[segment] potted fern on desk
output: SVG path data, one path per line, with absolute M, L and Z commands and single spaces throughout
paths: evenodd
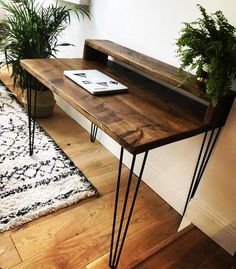
M 202 81 L 204 85 L 203 89 L 209 97 L 214 108 L 226 97 L 231 94 L 232 81 L 236 76 L 236 28 L 229 23 L 221 11 L 218 11 L 210 15 L 206 11 L 201 5 L 198 5 L 201 15 L 199 19 L 190 23 L 185 23 L 181 31 L 181 35 L 177 41 L 178 53 L 181 63 L 180 69 L 183 70 L 189 67 L 193 70 L 196 70 L 196 76 Z
M 0 51 L 4 53 L 5 57 L 5 63 L 12 68 L 12 74 L 14 81 L 14 85 L 20 86 L 24 90 L 26 86 L 26 72 L 20 67 L 20 60 L 23 59 L 44 58 L 55 57 L 55 55 L 59 46 L 66 46 L 71 45 L 66 43 L 58 44 L 58 37 L 63 32 L 70 22 L 70 14 L 71 10 L 65 6 L 59 6 L 58 4 L 46 6 L 37 2 L 37 0 L 14 0 L 4 1 L 0 0 L 0 4 L 7 14 L 6 18 L 1 22 L 0 29 L 1 36 L 0 41 Z M 55 102 L 52 92 L 35 79 L 32 79 L 33 96 L 37 93 L 37 102 L 36 117 L 44 117 L 48 116 L 52 113 Z M 81 15 L 89 17 L 88 9 L 84 6 L 78 5 L 75 11 L 78 17 Z M 22 94 L 25 96 L 23 102 L 26 103 L 26 94 Z M 32 101 L 32 112 L 34 105 Z

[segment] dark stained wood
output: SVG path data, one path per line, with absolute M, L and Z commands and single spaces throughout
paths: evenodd
M 183 89 L 200 98 L 209 101 L 209 99 L 206 95 L 202 89 L 200 84 L 196 80 L 195 76 L 189 73 L 185 72 L 182 74 L 179 73 L 177 68 L 173 66 L 130 49 L 117 44 L 108 40 L 91 40 L 89 39 L 85 41 L 86 52 L 83 56 L 87 59 L 94 59 L 93 56 L 95 55 L 94 50 L 98 51 L 104 55 L 109 55 L 116 59 L 120 61 L 136 68 L 146 73 L 151 75 L 155 78 L 170 84 L 176 87 Z M 185 75 L 189 76 L 186 82 L 185 80 Z M 93 50 L 89 51 L 88 47 L 95 49 Z
M 188 269 L 192 268 L 205 269 L 236 269 L 236 258 L 231 256 L 210 239 L 202 232 L 197 228 L 195 227 L 187 233 L 180 237 L 148 259 L 134 268 L 137 269 L 152 269 L 156 268 L 161 269 Z
M 212 104 L 209 104 L 205 117 L 204 121 L 209 124 L 212 128 L 221 127 L 219 126 L 224 126 L 233 103 L 235 98 L 235 92 L 231 91 L 229 95 L 222 97 L 222 99 L 221 99 L 216 107 L 213 107 Z
M 89 60 L 93 60 L 105 62 L 107 60 L 108 56 L 108 55 L 93 48 L 85 43 L 84 48 L 83 54 L 83 58 Z
M 82 59 L 31 59 L 21 61 L 21 65 L 56 94 L 60 96 L 73 107 L 98 126 L 122 146 L 132 153 L 140 153 L 147 150 L 199 134 L 209 128 L 203 121 L 206 108 L 195 102 L 167 88 L 117 64 L 109 60 L 104 63 Z M 63 71 L 70 69 L 98 69 L 113 78 L 128 86 L 128 93 L 112 95 L 94 96 L 64 76 Z

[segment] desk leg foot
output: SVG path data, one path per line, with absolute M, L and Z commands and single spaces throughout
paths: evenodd
M 112 231 L 111 241 L 110 252 L 109 264 L 110 268 L 116 268 L 118 265 L 122 250 L 128 229 L 137 196 L 138 191 L 140 184 L 144 169 L 148 153 L 148 151 L 145 153 L 143 161 L 140 172 L 135 190 L 132 199 L 131 205 L 129 211 L 127 214 L 128 217 L 125 226 L 124 224 L 123 235 L 122 234 L 122 230 L 124 222 L 125 215 L 127 207 L 127 204 L 129 196 L 131 183 L 133 175 L 134 165 L 135 165 L 136 155 L 133 155 L 133 157 L 130 172 L 129 174 L 127 187 L 120 220 L 118 226 L 116 239 L 115 241 L 115 236 L 117 217 L 118 204 L 119 200 L 120 184 L 122 169 L 123 153 L 125 149 L 121 148 L 118 174 L 116 191 L 115 200 L 114 213 Z
M 91 142 L 95 142 L 96 141 L 96 137 L 98 128 L 94 123 L 91 123 L 91 126 L 90 139 Z
M 218 128 L 220 129 L 214 129 L 210 131 L 211 133 L 209 137 L 207 143 L 208 132 L 209 131 L 205 132 L 203 140 L 199 154 L 196 166 L 194 172 L 192 180 L 187 198 L 183 213 L 183 215 L 185 214 L 188 203 L 190 200 L 195 194 L 200 182 L 205 169 L 207 164 L 209 160 L 215 145 L 220 133 L 222 127 Z
M 32 79 L 30 75 L 27 75 L 27 83 L 26 87 L 27 93 L 27 101 L 28 119 L 29 138 L 29 155 L 32 156 L 33 154 L 34 145 L 35 127 L 36 115 L 36 111 L 37 91 L 35 91 L 35 94 L 33 98 L 32 95 Z M 34 107 L 32 112 L 32 101 L 33 103 L 33 107 Z

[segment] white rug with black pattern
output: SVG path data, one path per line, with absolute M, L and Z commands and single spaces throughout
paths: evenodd
M 35 148 L 33 156 L 29 157 L 28 144 L 28 118 L 21 106 L 8 90 L 4 86 L 0 85 L 0 230 L 1 232 L 23 224 L 41 216 L 73 204 L 85 198 L 95 195 L 97 192 L 95 188 L 86 178 L 82 173 L 46 133 L 42 128 L 36 125 L 35 134 Z

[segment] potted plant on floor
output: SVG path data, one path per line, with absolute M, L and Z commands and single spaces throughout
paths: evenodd
M 210 15 L 207 14 L 205 9 L 200 5 L 198 5 L 201 15 L 201 17 L 195 21 L 190 23 L 184 23 L 184 26 L 181 31 L 181 34 L 177 41 L 177 52 L 180 58 L 181 63 L 180 70 L 184 70 L 188 67 L 193 70 L 196 70 L 196 76 L 205 84 L 203 88 L 210 99 L 213 107 L 216 107 L 219 103 L 221 99 L 230 94 L 232 85 L 232 81 L 236 76 L 236 30 L 234 26 L 230 25 L 221 11 L 217 11 Z
M 36 0 L 14 0 L 5 2 L 1 0 L 0 3 L 1 7 L 6 11 L 7 15 L 0 25 L 0 31 L 1 35 L 0 42 L 0 50 L 5 54 L 5 63 L 12 68 L 12 76 L 14 80 L 14 85 L 20 86 L 24 90 L 26 86 L 26 72 L 21 68 L 20 63 L 21 59 L 45 58 L 54 57 L 59 46 L 68 46 L 68 43 L 58 44 L 58 38 L 63 31 L 70 24 L 70 13 L 72 10 L 63 5 L 53 4 L 45 6 Z M 50 91 L 38 81 L 32 78 L 32 87 L 37 93 L 37 104 L 36 117 L 43 117 L 48 116 L 52 113 L 55 102 L 52 92 Z M 80 15 L 89 17 L 87 6 L 77 5 L 75 10 L 74 10 L 79 19 Z M 23 103 L 26 103 L 26 94 L 22 94 L 25 95 Z M 34 106 L 33 101 L 31 106 Z

